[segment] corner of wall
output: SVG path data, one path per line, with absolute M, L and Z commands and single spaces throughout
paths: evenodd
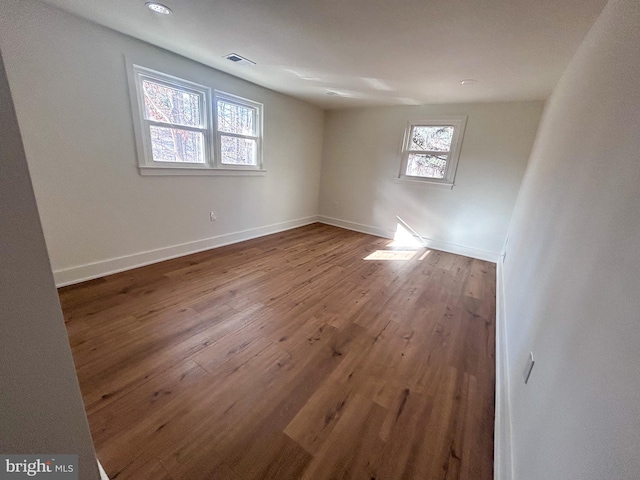
M 511 415 L 510 394 L 508 374 L 508 359 L 504 289 L 504 254 L 497 260 L 496 303 L 496 382 L 495 405 L 494 446 L 494 480 L 513 480 L 513 461 L 511 445 Z
M 424 247 L 458 255 L 465 256 L 493 263 L 496 263 L 501 257 L 499 253 L 487 251 L 471 247 L 431 239 L 420 235 L 416 233 L 415 237 L 422 243 Z M 318 221 L 322 223 L 346 229 L 390 239 L 394 239 L 395 231 L 386 229 L 376 226 L 368 225 L 319 214 Z

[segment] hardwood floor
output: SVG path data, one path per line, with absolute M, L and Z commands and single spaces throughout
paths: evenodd
M 262 238 L 176 259 L 65 288 L 59 292 L 97 454 L 111 479 L 195 480 L 330 479 L 459 479 L 490 480 L 493 474 L 495 264 L 422 248 L 408 260 L 363 260 L 375 251 L 394 251 L 388 240 L 320 224 L 316 224 Z

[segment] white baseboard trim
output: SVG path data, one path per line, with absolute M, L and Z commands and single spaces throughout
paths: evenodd
M 465 246 L 430 239 L 425 237 L 421 237 L 425 243 L 426 247 L 451 253 L 494 263 L 497 263 L 500 254 L 492 252 Z
M 479 249 L 435 240 L 420 236 L 419 238 L 427 248 L 431 248 L 437 250 L 469 257 L 494 263 L 497 263 L 500 257 L 499 253 Z M 345 220 L 319 215 L 318 220 L 319 222 L 347 229 L 391 239 L 394 237 L 395 231 L 387 230 L 381 228 L 357 223 Z
M 102 466 L 99 460 L 97 460 L 99 470 L 100 474 L 100 480 L 109 480 L 109 478 Z
M 349 221 L 320 215 L 317 220 L 322 223 L 350 230 L 390 239 L 394 239 L 394 232 L 375 227 L 357 223 Z
M 513 480 L 513 461 L 511 445 L 511 415 L 510 394 L 508 374 L 508 356 L 506 332 L 506 322 L 504 288 L 503 257 L 502 256 L 497 263 L 496 308 L 496 382 L 495 405 L 494 446 L 494 480 Z
M 199 252 L 240 242 L 288 230 L 317 222 L 318 216 L 312 216 L 222 235 L 205 239 L 119 257 L 69 268 L 53 271 L 56 286 L 61 287 L 117 273 L 139 267 Z

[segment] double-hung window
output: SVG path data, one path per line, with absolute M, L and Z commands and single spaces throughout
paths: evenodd
M 220 165 L 225 168 L 261 168 L 261 152 L 260 137 L 261 121 L 260 114 L 262 105 L 245 99 L 216 91 L 216 138 L 218 149 L 218 157 Z
M 405 132 L 403 143 L 400 178 L 422 181 L 450 186 L 454 185 L 455 175 L 467 116 L 456 116 L 454 117 L 428 119 L 408 122 Z
M 137 66 L 133 66 L 135 81 L 139 133 L 140 167 L 181 168 L 206 167 L 210 163 L 211 121 L 207 106 L 211 101 L 211 90 L 207 87 Z
M 261 145 L 262 137 L 262 104 L 217 91 L 213 92 L 209 87 L 132 64 L 130 71 L 132 104 L 138 153 L 138 161 L 141 173 L 146 175 L 215 174 L 239 174 L 262 171 Z

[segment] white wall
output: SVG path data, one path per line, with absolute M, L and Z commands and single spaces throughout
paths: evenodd
M 2 59 L 0 58 L 0 246 L 0 323 L 2 330 L 0 337 L 0 452 L 4 454 L 78 454 L 80 462 L 80 480 L 99 479 L 95 455 L 56 290 L 54 284 L 16 117 Z
M 324 113 L 319 108 L 246 82 L 31 0 L 5 0 L 0 11 L 0 45 L 3 50 L 48 248 L 58 283 L 64 283 L 151 261 L 306 223 L 317 218 Z M 124 55 L 143 65 L 264 103 L 264 160 L 268 173 L 262 177 L 141 177 L 138 171 Z M 219 221 L 212 223 L 209 219 L 209 210 L 217 211 Z
M 548 102 L 510 229 L 504 273 L 515 480 L 600 480 L 605 479 L 628 480 L 640 478 L 640 258 L 640 38 L 640 4 L 635 0 L 614 0 L 607 6 L 580 48 Z M 532 349 L 537 359 L 529 384 L 525 386 L 522 377 L 526 357 Z
M 0 12 L 0 45 L 3 49 L 56 282 L 65 284 L 311 222 L 320 214 L 322 220 L 387 236 L 394 232 L 399 215 L 437 248 L 495 261 L 500 250 L 542 109 L 542 102 L 376 108 L 326 112 L 307 104 L 238 79 L 32 0 L 6 0 Z M 259 101 L 265 104 L 264 157 L 268 172 L 265 177 L 141 177 L 138 172 L 124 56 L 136 63 Z M 469 116 L 454 190 L 448 190 L 397 180 L 400 145 L 407 117 L 461 113 Z M 209 222 L 209 210 L 217 211 L 218 222 Z
M 429 239 L 432 247 L 495 261 L 502 247 L 517 194 L 535 136 L 543 106 L 542 102 L 466 104 L 370 108 L 331 111 L 326 113 L 320 208 L 320 215 L 332 223 L 387 236 L 395 232 L 398 215 L 420 235 Z M 413 181 L 399 180 L 400 150 L 406 124 L 409 119 L 447 114 L 467 114 L 468 118 L 454 188 L 450 190 Z

